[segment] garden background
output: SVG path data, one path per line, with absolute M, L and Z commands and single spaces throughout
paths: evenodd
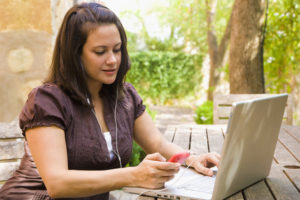
M 209 123 L 212 111 L 212 104 L 207 100 L 212 100 L 214 94 L 219 93 L 226 94 L 239 92 L 234 86 L 242 85 L 239 80 L 232 81 L 233 73 L 238 71 L 234 57 L 230 52 L 234 51 L 234 35 L 227 30 L 234 30 L 235 21 L 231 21 L 231 13 L 240 1 L 228 0 L 219 1 L 215 0 L 192 0 L 188 1 L 172 0 L 143 0 L 131 0 L 126 1 L 106 0 L 104 3 L 118 14 L 126 29 L 128 38 L 128 47 L 132 65 L 126 80 L 135 86 L 147 105 L 157 105 L 189 107 L 196 111 L 199 106 L 201 107 L 198 118 L 204 119 L 204 123 Z M 2 61 L 0 65 L 0 122 L 9 122 L 16 118 L 26 100 L 29 91 L 40 84 L 47 73 L 51 60 L 51 55 L 56 34 L 65 13 L 74 3 L 83 2 L 79 0 L 0 0 L 0 57 Z M 240 93 L 290 93 L 294 101 L 294 124 L 300 125 L 300 106 L 298 102 L 300 94 L 300 52 L 300 17 L 299 0 L 260 0 L 259 10 L 254 11 L 260 14 L 258 35 L 257 48 L 251 49 L 252 53 L 258 50 L 262 58 L 255 58 L 261 61 L 259 66 L 263 73 L 254 77 L 262 78 L 262 82 L 253 78 L 254 82 L 263 83 L 259 90 L 251 89 L 241 91 Z M 242 26 L 238 28 L 241 33 L 249 27 Z

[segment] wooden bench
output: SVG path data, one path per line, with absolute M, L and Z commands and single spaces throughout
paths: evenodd
M 213 115 L 213 123 L 216 124 L 227 124 L 231 110 L 232 104 L 234 102 L 251 99 L 270 96 L 274 95 L 272 94 L 232 94 L 228 95 L 216 94 L 214 97 L 213 108 L 214 106 Z M 285 110 L 283 119 L 283 123 L 285 124 L 292 125 L 293 123 L 293 106 L 292 97 L 289 95 L 287 104 Z
M 22 134 L 18 124 L 18 120 L 17 119 L 9 123 L 0 123 L 0 189 L 5 182 L 5 181 L 11 177 L 13 173 L 19 166 L 22 156 L 23 158 L 24 150 L 24 138 Z

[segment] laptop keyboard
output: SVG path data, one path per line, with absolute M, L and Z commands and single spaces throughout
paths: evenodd
M 213 191 L 215 181 L 216 177 L 216 173 L 212 177 L 200 175 L 200 174 L 191 169 L 181 168 L 178 174 L 175 175 L 175 178 L 165 184 L 165 186 L 167 190 L 161 193 L 162 197 L 164 197 L 168 196 L 169 199 L 180 199 L 182 198 L 180 197 L 200 199 L 198 198 L 205 199 L 211 199 Z
M 213 191 L 214 184 L 215 180 L 215 176 L 213 177 L 201 176 L 201 177 L 193 179 L 187 182 L 183 185 L 182 186 L 178 186 L 178 189 L 183 189 L 189 191 L 195 191 L 207 193 L 212 193 Z

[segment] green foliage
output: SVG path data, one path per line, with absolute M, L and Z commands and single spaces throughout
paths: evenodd
M 188 46 L 188 52 L 196 52 L 203 55 L 207 52 L 206 37 L 206 28 L 205 5 L 204 1 L 193 0 L 189 1 L 175 0 L 169 0 L 168 5 L 164 6 L 158 5 L 156 11 L 160 17 L 159 17 L 161 25 L 165 27 L 167 26 L 170 27 L 171 33 L 169 39 L 173 39 L 175 44 L 179 46 L 182 45 L 186 47 Z
M 126 165 L 129 166 L 136 166 L 145 158 L 146 154 L 142 148 L 134 141 L 133 144 L 133 146 L 131 158 L 128 164 Z M 149 115 L 151 116 L 152 120 L 155 120 L 156 112 L 149 109 L 147 105 L 146 108 L 146 110 Z
M 140 146 L 134 141 L 133 144 L 133 146 L 131 158 L 127 166 L 136 166 L 145 158 L 146 154 Z
M 219 43 L 223 36 L 229 19 L 230 17 L 234 2 L 234 0 L 223 0 L 217 2 L 217 6 L 215 15 L 214 24 L 217 38 Z
M 126 30 L 127 42 L 127 46 L 128 52 L 132 52 L 137 50 L 138 48 L 138 38 L 139 38 L 137 34 L 127 31 Z
M 295 75 L 300 73 L 299 64 L 300 66 L 300 36 L 299 32 L 300 28 L 300 14 L 299 1 L 291 0 L 284 0 L 282 1 L 270 1 L 269 9 L 267 30 L 264 48 L 264 68 L 266 84 L 266 89 L 271 93 L 291 92 L 293 88 L 297 87 L 296 82 Z
M 213 124 L 213 102 L 211 101 L 206 101 L 196 109 L 196 117 L 193 119 L 195 120 L 197 124 Z
M 195 0 L 184 1 L 180 0 L 167 0 L 168 4 L 164 6 L 159 4 L 154 11 L 158 13 L 161 24 L 164 27 L 170 27 L 171 32 L 169 40 L 173 38 L 174 42 L 179 41 L 179 44 L 183 43 L 183 47 L 188 47 L 188 52 L 192 52 L 197 54 L 201 54 L 203 55 L 207 53 L 207 31 L 206 14 L 207 10 L 205 1 Z M 229 18 L 231 12 L 231 8 L 234 0 L 224 0 L 222 1 L 218 1 L 214 23 L 217 37 L 219 40 L 223 34 Z
M 155 121 L 157 112 L 153 110 L 150 110 L 148 106 L 146 106 L 146 110 L 148 114 L 149 114 L 153 121 Z
M 193 93 L 200 81 L 201 76 L 200 75 L 199 70 L 196 66 L 196 60 L 200 59 L 195 56 L 184 54 L 184 53 L 152 51 L 148 51 L 146 52 L 135 52 L 130 54 L 132 64 L 129 72 L 127 75 L 126 81 L 132 83 L 136 88 L 140 95 L 145 99 L 150 99 L 152 103 L 159 104 L 165 104 L 168 100 L 182 98 Z

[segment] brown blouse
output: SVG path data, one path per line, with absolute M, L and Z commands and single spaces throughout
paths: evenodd
M 64 130 L 66 142 L 68 158 L 68 165 L 69 169 L 84 170 L 105 170 L 120 167 L 119 162 L 116 155 L 111 161 L 105 139 L 97 120 L 91 108 L 83 105 L 79 102 L 72 99 L 61 89 L 57 85 L 48 83 L 36 88 L 30 93 L 27 101 L 20 115 L 20 126 L 25 136 L 25 131 L 30 128 L 42 126 L 49 126 L 54 125 Z M 111 134 L 113 150 L 116 151 L 116 139 L 123 167 L 127 164 L 130 158 L 132 150 L 133 132 L 134 122 L 145 110 L 142 100 L 132 85 L 127 83 L 125 86 L 125 96 L 123 100 L 118 102 L 116 114 L 117 128 L 118 138 L 116 138 L 116 127 L 114 116 L 115 101 L 103 96 L 104 114 L 105 121 Z M 51 199 L 48 194 L 44 184 L 37 170 L 26 142 L 25 143 L 25 154 L 21 162 L 19 169 L 14 173 L 13 177 L 8 180 L 0 190 L 0 199 Z M 109 193 L 105 193 L 94 196 L 83 198 L 69 198 L 72 199 L 84 200 L 100 199 L 107 200 L 109 197 Z

